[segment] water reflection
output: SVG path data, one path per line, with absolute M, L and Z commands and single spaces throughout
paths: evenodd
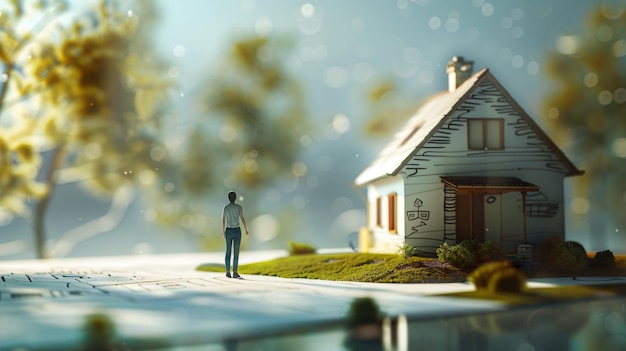
M 626 313 L 624 309 L 626 302 L 625 298 L 610 299 L 519 308 L 501 312 L 431 318 L 411 317 L 405 322 L 402 317 L 388 318 L 383 323 L 381 340 L 375 342 L 361 340 L 357 345 L 351 337 L 353 330 L 336 325 L 298 334 L 276 335 L 253 339 L 238 340 L 203 346 L 201 349 L 238 351 L 251 350 L 365 350 L 395 351 L 414 350 L 444 351 L 451 350 L 474 350 L 487 351 L 491 350 L 542 351 L 622 350 L 626 350 Z

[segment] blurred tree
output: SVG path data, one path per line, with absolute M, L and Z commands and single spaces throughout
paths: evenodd
M 402 88 L 398 86 L 398 82 L 392 79 L 380 80 L 369 86 L 366 95 L 368 104 L 367 119 L 364 128 L 364 132 L 367 136 L 381 138 L 387 138 L 397 132 L 417 110 L 421 101 L 411 97 L 407 97 Z
M 289 43 L 275 38 L 253 36 L 235 41 L 223 61 L 218 64 L 203 99 L 207 121 L 211 123 L 215 138 L 209 139 L 214 142 L 212 149 L 215 156 L 223 155 L 217 174 L 232 185 L 243 186 L 251 190 L 255 189 L 291 172 L 302 146 L 302 137 L 311 131 L 307 118 L 303 94 L 300 87 L 285 69 L 285 59 Z
M 596 218 L 606 212 L 619 227 L 626 228 L 626 218 L 623 213 L 626 196 L 626 127 L 626 56 L 626 6 L 603 2 L 589 14 L 584 33 L 577 35 L 564 35 L 559 38 L 556 51 L 550 54 L 547 63 L 547 75 L 557 84 L 556 91 L 545 98 L 542 118 L 558 143 L 569 146 L 573 160 L 586 171 L 585 175 L 574 179 L 576 196 L 588 200 L 592 211 L 586 211 L 585 203 L 575 212 L 586 215 L 591 227 L 595 249 L 607 248 L 605 218 Z
M 162 172 L 162 177 L 167 178 L 168 187 L 165 192 L 154 193 L 157 221 L 200 235 L 206 248 L 214 249 L 222 243 L 221 235 L 205 235 L 219 229 L 219 213 L 210 208 L 210 197 L 218 194 L 219 204 L 224 205 L 227 190 L 236 190 L 239 195 L 246 195 L 246 207 L 249 219 L 255 218 L 256 206 L 261 200 L 257 193 L 288 179 L 294 181 L 306 174 L 307 168 L 298 158 L 311 133 L 305 102 L 305 97 L 298 82 L 289 74 L 286 63 L 291 43 L 287 39 L 254 35 L 242 37 L 233 41 L 219 60 L 211 69 L 208 79 L 203 83 L 197 96 L 198 105 L 185 136 L 183 144 L 171 157 L 176 160 L 167 172 Z M 284 218 L 285 212 L 279 214 L 282 231 L 286 232 L 286 225 L 294 221 Z M 276 207 L 264 212 L 280 212 Z
M 81 182 L 91 190 L 125 199 L 133 184 L 149 184 L 164 158 L 159 156 L 159 122 L 167 84 L 155 74 L 155 67 L 146 58 L 146 48 L 133 47 L 133 34 L 139 21 L 132 11 L 122 12 L 114 10 L 113 2 L 100 1 L 100 8 L 83 17 L 73 16 L 70 25 L 58 21 L 58 11 L 65 9 L 65 1 L 10 1 L 0 13 L 0 59 L 4 68 L 0 93 L 0 206 L 33 222 L 37 255 L 42 258 L 48 257 L 44 220 L 55 186 L 67 182 Z M 30 198 L 35 200 L 34 209 L 29 208 Z

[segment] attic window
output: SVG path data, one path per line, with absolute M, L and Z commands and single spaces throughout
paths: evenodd
M 400 144 L 400 146 L 402 146 L 408 142 L 423 125 L 423 121 L 422 121 L 416 125 L 411 131 L 402 141 Z
M 503 119 L 473 118 L 475 119 L 468 119 L 468 148 L 471 150 L 500 150 L 504 149 L 504 138 Z

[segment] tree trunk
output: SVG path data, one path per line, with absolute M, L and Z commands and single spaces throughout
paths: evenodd
M 52 157 L 46 178 L 46 183 L 48 187 L 48 191 L 36 204 L 33 222 L 33 229 L 35 237 L 35 243 L 37 255 L 39 259 L 44 259 L 49 258 L 47 250 L 45 246 L 46 235 L 45 224 L 45 215 L 47 211 L 49 203 L 53 193 L 55 184 L 55 177 L 56 171 L 59 167 L 63 158 L 63 147 L 58 147 L 53 152 Z

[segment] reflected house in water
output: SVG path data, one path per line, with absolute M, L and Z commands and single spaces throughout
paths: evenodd
M 520 244 L 538 245 L 549 236 L 564 236 L 563 182 L 565 177 L 583 174 L 519 105 L 487 68 L 473 74 L 473 62 L 454 56 L 447 66 L 449 89 L 428 99 L 370 165 L 359 174 L 354 182 L 355 188 L 367 188 L 367 224 L 360 232 L 359 245 L 361 252 L 396 252 L 406 244 L 413 245 L 421 255 L 434 255 L 441 244 L 446 241 L 451 245 L 469 239 L 494 241 L 500 243 L 508 253 L 515 253 Z

